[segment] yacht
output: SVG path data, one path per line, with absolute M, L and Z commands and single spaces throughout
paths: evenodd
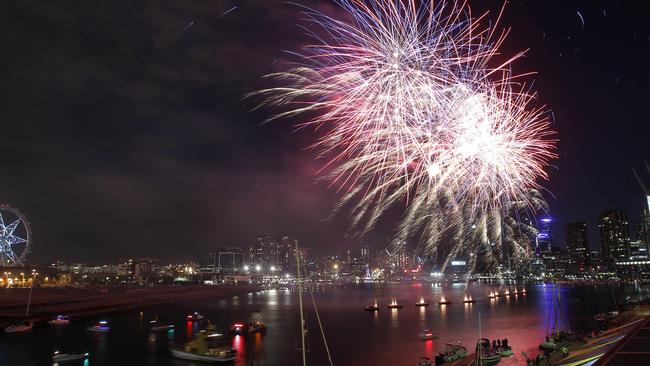
M 426 301 L 422 298 L 418 301 L 420 302 L 415 303 L 415 306 L 421 307 L 425 307 L 430 305 L 429 304 L 425 302 Z
M 430 340 L 436 338 L 438 338 L 438 333 L 431 329 L 423 329 L 419 334 L 419 339 L 424 341 L 426 340 Z

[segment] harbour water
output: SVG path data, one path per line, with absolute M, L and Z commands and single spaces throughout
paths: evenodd
M 487 295 L 500 286 L 487 284 L 471 284 L 468 288 L 476 303 L 463 305 L 462 300 L 467 291 L 464 284 L 444 286 L 428 283 L 374 285 L 364 284 L 319 288 L 314 295 L 334 365 L 415 365 L 421 356 L 433 357 L 448 342 L 461 341 L 471 352 L 479 335 L 479 316 L 481 320 L 480 336 L 490 339 L 506 337 L 516 353 L 514 357 L 502 360 L 501 365 L 523 364 L 521 352 L 535 349 L 550 328 L 555 325 L 551 285 L 526 285 L 526 293 L 490 300 Z M 88 360 L 67 365 L 192 365 L 192 362 L 173 359 L 169 351 L 170 343 L 183 344 L 205 323 L 185 321 L 185 315 L 195 311 L 202 313 L 224 332 L 236 321 L 248 321 L 254 313 L 260 313 L 267 326 L 266 334 L 231 337 L 232 346 L 239 352 L 234 365 L 300 365 L 300 340 L 297 292 L 288 288 L 256 292 L 225 299 L 190 301 L 147 308 L 108 317 L 111 328 L 109 333 L 92 333 L 84 330 L 92 321 L 74 321 L 68 326 L 35 328 L 27 334 L 0 334 L 0 365 L 52 365 L 51 354 L 58 349 L 76 350 L 91 353 Z M 626 297 L 635 298 L 648 292 L 640 287 L 619 288 L 587 286 L 565 287 L 561 291 L 562 316 L 557 320 L 575 330 L 588 329 L 593 326 L 593 314 L 611 310 Z M 310 295 L 307 291 L 304 298 L 308 326 L 307 343 L 309 365 L 329 365 Z M 175 331 L 150 332 L 148 322 L 157 315 L 160 322 L 175 324 Z M 418 332 L 426 327 L 440 332 L 439 339 L 424 341 L 418 340 Z M 367 312 L 362 309 L 376 300 L 381 308 L 378 312 Z M 394 300 L 403 305 L 402 309 L 387 309 L 386 305 Z M 413 304 L 422 297 L 431 304 L 427 307 L 417 307 Z M 443 294 L 453 304 L 441 306 L 436 305 Z

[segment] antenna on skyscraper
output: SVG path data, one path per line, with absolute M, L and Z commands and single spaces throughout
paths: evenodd
M 645 186 L 637 171 L 634 166 L 631 166 L 631 168 L 635 177 L 637 181 L 641 187 L 645 195 L 646 194 L 647 196 L 648 192 L 648 191 Z M 646 168 L 646 169 L 650 174 L 650 167 L 647 162 L 644 162 L 644 164 Z

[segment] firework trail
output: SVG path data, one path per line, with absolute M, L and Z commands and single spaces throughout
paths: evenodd
M 555 156 L 553 134 L 545 110 L 531 106 L 535 96 L 522 81 L 528 75 L 512 75 L 510 64 L 525 53 L 521 51 L 495 65 L 494 59 L 509 31 L 496 32 L 496 25 L 485 26 L 487 13 L 475 18 L 466 2 L 442 2 L 406 0 L 338 0 L 338 4 L 351 16 L 352 21 L 345 22 L 309 9 L 303 12 L 312 29 L 313 42 L 294 55 L 301 61 L 294 69 L 268 76 L 283 85 L 253 93 L 264 96 L 264 104 L 284 106 L 287 110 L 271 118 L 300 117 L 300 127 L 327 127 L 327 133 L 312 145 L 324 159 L 332 184 L 345 192 L 336 210 L 350 207 L 353 224 L 363 233 L 369 231 L 389 208 L 405 205 L 405 213 L 396 231 L 396 239 L 404 240 L 418 236 L 424 251 L 444 267 L 454 257 L 475 252 L 495 265 L 506 251 L 509 257 L 522 263 L 530 249 L 526 239 L 533 229 L 519 221 L 520 216 L 545 208 L 538 181 L 548 178 L 544 169 Z M 470 262 L 475 268 L 478 254 Z

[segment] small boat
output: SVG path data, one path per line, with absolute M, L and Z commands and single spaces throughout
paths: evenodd
M 48 321 L 48 324 L 53 325 L 66 325 L 70 323 L 70 317 L 66 315 L 57 315 L 57 316 L 55 319 Z
M 153 331 L 166 331 L 175 329 L 175 325 L 171 324 L 161 324 L 157 325 L 152 325 L 150 329 Z
M 500 348 L 496 350 L 496 354 L 503 358 L 506 357 L 512 356 L 514 353 L 511 348 L 512 347 L 509 347 L 505 348 Z
M 396 300 L 394 300 L 389 304 L 387 306 L 388 308 L 393 309 L 398 309 L 403 307 L 403 306 L 398 304 Z
M 111 329 L 110 328 L 107 321 L 105 320 L 100 320 L 96 325 L 87 327 L 85 328 L 89 331 L 96 332 L 107 332 Z
M 438 338 L 438 333 L 434 331 L 431 329 L 424 329 L 418 335 L 420 340 L 428 340 L 436 338 Z
M 526 294 L 526 290 L 524 287 L 521 292 L 522 294 Z
M 480 352 L 477 356 L 477 364 L 484 365 L 493 365 L 499 362 L 501 358 L 494 350 L 491 346 L 489 339 L 482 338 L 477 343 L 477 350 L 481 349 Z
M 504 296 L 510 296 L 510 291 L 508 290 L 507 289 L 503 295 Z
M 448 362 L 459 360 L 467 355 L 467 349 L 459 342 L 453 344 L 445 344 L 445 353 L 439 353 L 435 358 L 435 363 L 436 365 Z
M 239 323 L 235 323 L 231 326 L 230 331 L 234 334 L 239 335 L 244 334 L 248 332 L 248 326 L 242 322 L 237 322 Z
M 188 351 L 184 349 L 174 348 L 170 349 L 173 356 L 179 359 L 212 363 L 223 363 L 232 361 L 236 359 L 236 351 L 229 347 L 221 347 L 212 349 L 208 349 L 204 352 L 198 352 L 198 350 L 194 350 Z
M 89 355 L 89 353 L 62 353 L 59 351 L 55 351 L 52 357 L 52 361 L 55 362 L 60 362 L 78 360 L 87 358 Z
M 420 302 L 415 303 L 415 306 L 421 307 L 425 307 L 430 305 L 429 304 L 425 302 L 426 301 L 422 298 L 418 301 Z
M 451 304 L 451 301 L 446 300 L 446 299 L 443 295 L 440 300 L 439 302 L 438 300 L 438 305 L 447 305 Z
M 429 357 L 421 357 L 419 361 L 416 366 L 434 366 L 434 364 Z
M 559 348 L 559 347 L 560 346 L 551 339 L 547 339 L 547 340 L 543 342 L 539 345 L 539 349 L 542 350 L 555 350 Z
M 248 328 L 248 332 L 251 333 L 262 333 L 266 331 L 266 325 L 261 321 L 253 321 L 249 324 Z
M 380 309 L 377 303 L 377 301 L 375 301 L 373 305 L 366 306 L 364 309 L 367 311 L 378 311 Z
M 467 304 L 471 304 L 476 302 L 477 301 L 473 300 L 471 296 L 465 296 L 463 300 L 463 303 Z
M 491 293 L 487 296 L 491 299 L 493 299 L 497 297 L 496 293 L 492 291 L 489 292 Z
M 170 348 L 172 355 L 177 358 L 187 360 L 211 363 L 223 363 L 232 361 L 236 359 L 236 350 L 231 347 L 224 344 L 212 346 L 213 341 L 208 341 L 209 336 L 205 331 L 201 331 L 193 340 L 187 343 L 182 347 L 174 347 Z M 212 337 L 216 339 L 221 337 Z
M 192 313 L 194 314 L 189 314 L 187 315 L 186 320 L 191 321 L 199 321 L 204 319 L 204 316 L 201 314 L 197 312 Z
M 33 328 L 34 324 L 30 321 L 25 321 L 25 322 L 13 324 L 8 326 L 4 328 L 5 333 L 21 333 L 29 331 Z

